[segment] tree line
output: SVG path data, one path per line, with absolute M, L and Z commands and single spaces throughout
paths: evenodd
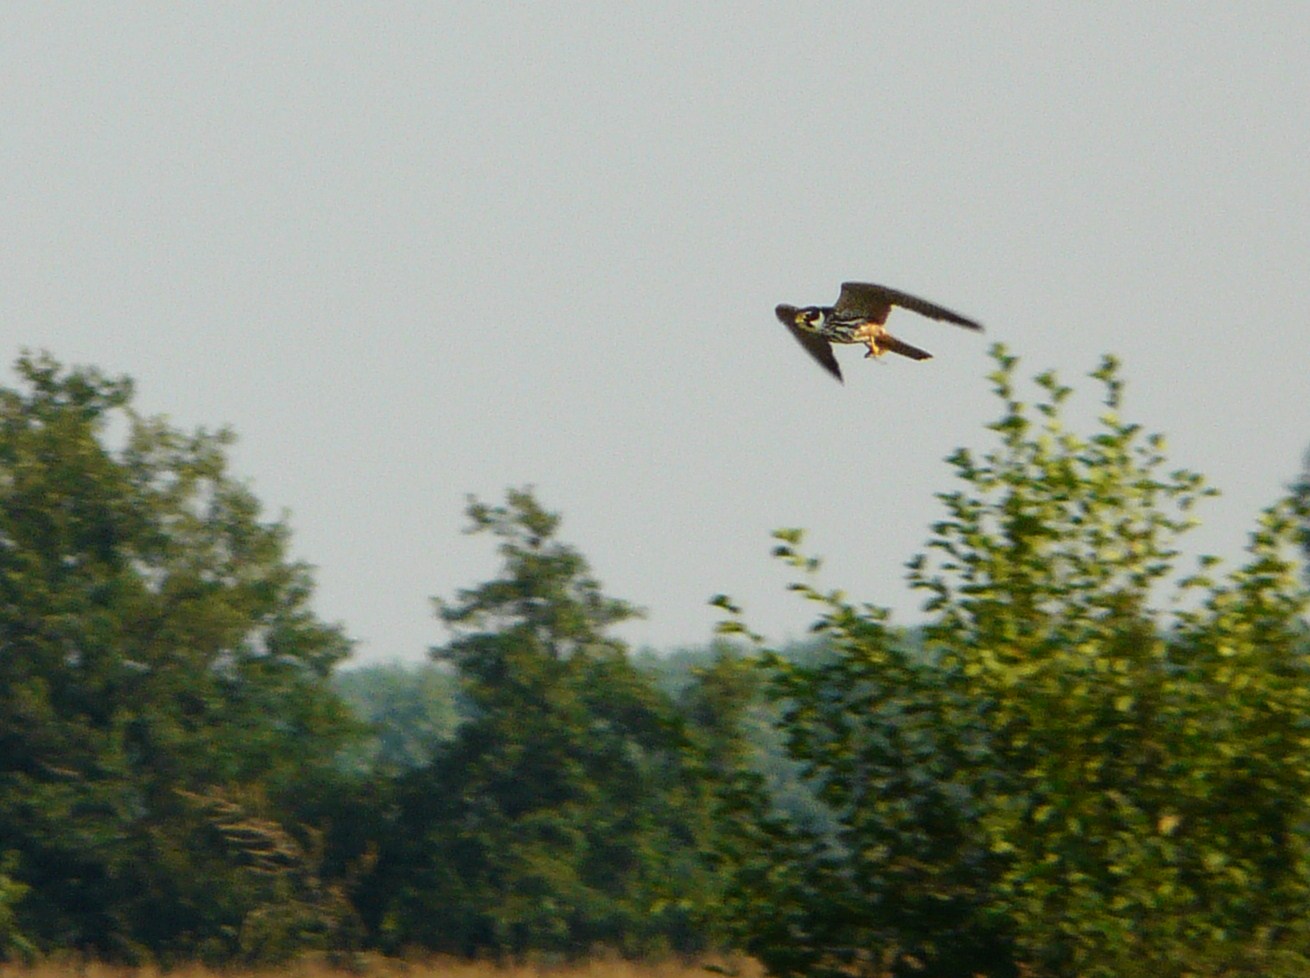
M 771 650 L 728 596 L 718 596 L 725 638 L 682 670 L 630 650 L 611 633 L 637 609 L 609 595 L 531 489 L 510 489 L 502 502 L 468 501 L 469 530 L 497 546 L 498 575 L 436 603 L 450 636 L 426 671 L 342 673 L 351 643 L 310 609 L 311 574 L 288 556 L 288 532 L 227 469 L 228 431 L 183 431 L 133 410 L 131 381 L 29 354 L 17 360 L 18 385 L 0 391 L 0 956 L 24 959 L 66 950 L 122 961 L 277 962 L 311 949 L 347 956 L 362 949 L 564 959 L 606 949 L 634 956 L 740 949 L 780 976 L 1310 974 L 1310 728 L 1304 556 L 1310 549 L 1310 472 L 1257 517 L 1246 551 L 1230 566 L 1210 557 L 1184 567 L 1179 544 L 1211 490 L 1200 475 L 1168 467 L 1163 439 L 1122 418 L 1123 380 L 1112 357 L 1093 374 L 1105 408 L 1088 435 L 1067 428 L 1063 406 L 1073 392 L 1048 371 L 1033 378 L 1033 403 L 1020 399 L 1017 359 L 997 346 L 990 381 L 1002 406 L 988 451 L 953 453 L 954 483 L 907 582 L 925 596 L 926 623 L 907 632 L 884 610 L 821 584 L 800 530 L 777 531 L 774 555 L 794 569 L 793 592 L 814 605 L 814 645 Z

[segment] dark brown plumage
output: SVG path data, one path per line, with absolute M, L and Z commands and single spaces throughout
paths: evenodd
M 833 343 L 864 343 L 868 348 L 867 357 L 878 357 L 888 351 L 916 360 L 930 359 L 932 354 L 891 335 L 884 326 L 894 305 L 906 308 L 928 317 L 976 330 L 983 329 L 980 324 L 957 313 L 907 293 L 870 283 L 844 282 L 837 302 L 833 307 L 779 305 L 774 312 L 810 356 L 838 380 L 843 380 L 840 367 L 831 347 Z

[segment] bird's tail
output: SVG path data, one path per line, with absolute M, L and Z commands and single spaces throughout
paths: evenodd
M 933 355 L 928 352 L 894 337 L 889 334 L 884 334 L 877 342 L 883 351 L 889 351 L 916 360 L 930 359 Z

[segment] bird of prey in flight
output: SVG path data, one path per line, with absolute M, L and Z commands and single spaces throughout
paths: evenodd
M 872 283 L 847 282 L 842 285 L 836 305 L 797 307 L 783 304 L 776 307 L 776 315 L 811 357 L 840 382 L 843 374 L 830 344 L 865 344 L 868 349 L 866 357 L 879 357 L 889 351 L 917 360 L 929 359 L 931 354 L 891 335 L 884 327 L 893 306 L 899 306 L 929 317 L 975 330 L 983 329 L 979 323 L 912 295 Z

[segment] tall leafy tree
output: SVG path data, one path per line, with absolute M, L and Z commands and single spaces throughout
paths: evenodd
M 777 531 L 775 554 L 804 575 L 791 588 L 821 608 L 813 629 L 827 637 L 829 655 L 798 661 L 771 651 L 762 656 L 771 694 L 781 706 L 779 724 L 785 750 L 812 788 L 818 814 L 778 809 L 755 814 L 752 845 L 732 853 L 734 880 L 727 893 L 734 941 L 779 976 L 1010 974 L 1012 957 L 1005 924 L 989 914 L 995 862 L 975 827 L 981 811 L 965 775 L 980 758 L 982 734 L 974 707 L 952 681 L 946 664 L 929 659 L 908 635 L 889 626 L 885 609 L 851 604 L 841 592 L 820 590 L 812 579 L 819 562 L 801 554 L 802 532 L 794 529 Z M 722 598 L 718 604 L 731 614 L 724 630 L 748 634 L 734 605 Z
M 1060 408 L 1071 392 L 1047 372 L 1036 379 L 1046 396 L 1033 417 L 1013 391 L 1014 359 L 999 351 L 994 383 L 1005 404 L 999 447 L 977 460 L 963 451 L 952 459 L 966 489 L 942 496 L 949 512 L 929 545 L 937 558 L 917 563 L 913 581 L 932 595 L 930 643 L 962 675 L 970 701 L 982 705 L 992 776 L 977 785 L 987 801 L 978 825 L 1002 862 L 997 891 L 1025 960 L 1057 973 L 1122 975 L 1160 971 L 1187 961 L 1199 971 L 1269 967 L 1261 955 L 1304 950 L 1303 908 L 1310 904 L 1305 828 L 1310 784 L 1310 753 L 1303 731 L 1310 700 L 1303 620 L 1307 597 L 1294 572 L 1295 526 L 1287 500 L 1261 514 L 1242 565 L 1222 578 L 1212 557 L 1189 575 L 1179 565 L 1180 537 L 1195 523 L 1194 506 L 1212 492 L 1199 474 L 1167 467 L 1163 439 L 1122 418 L 1123 383 L 1113 357 L 1092 375 L 1105 389 L 1097 433 L 1080 438 L 1064 426 Z
M 513 490 L 503 506 L 470 501 L 471 532 L 496 536 L 503 565 L 500 576 L 436 605 L 454 637 L 434 654 L 459 672 L 468 716 L 434 762 L 405 782 L 396 844 L 384 852 L 378 878 L 394 899 L 382 929 L 396 942 L 415 942 L 454 952 L 492 951 L 512 955 L 535 951 L 577 955 L 598 944 L 634 952 L 669 946 L 691 949 L 698 942 L 693 901 L 702 888 L 697 834 L 704 820 L 703 802 L 683 757 L 687 736 L 671 700 L 629 661 L 624 644 L 608 634 L 610 627 L 638 613 L 630 604 L 605 596 L 580 553 L 555 538 L 560 518 L 542 508 L 530 490 Z
M 1299 539 L 1304 571 L 1307 581 L 1310 581 L 1310 452 L 1307 452 L 1303 460 L 1301 473 L 1292 484 L 1290 495 L 1292 510 L 1298 522 L 1299 528 Z
M 1000 444 L 981 455 L 962 450 L 951 457 L 961 487 L 940 497 L 947 512 L 911 569 L 910 581 L 929 595 L 930 622 L 914 646 L 886 624 L 886 612 L 800 580 L 795 587 L 821 607 L 816 627 L 830 634 L 837 659 L 811 667 L 772 660 L 774 691 L 785 702 L 787 742 L 836 818 L 833 833 L 785 824 L 772 844 L 772 882 L 744 876 L 740 889 L 762 910 L 744 927 L 743 942 L 779 974 L 1197 975 L 1304 973 L 1310 884 L 1310 742 L 1305 735 L 1310 706 L 1304 619 L 1306 595 L 1294 557 L 1298 529 L 1292 500 L 1263 512 L 1242 565 L 1223 577 L 1209 557 L 1192 574 L 1179 567 L 1179 540 L 1208 489 L 1199 475 L 1167 467 L 1163 439 L 1121 419 L 1123 383 L 1110 357 L 1093 376 L 1105 388 L 1104 407 L 1094 434 L 1080 437 L 1065 425 L 1063 406 L 1072 392 L 1049 373 L 1036 377 L 1041 398 L 1032 409 L 1015 395 L 1015 359 L 998 347 L 993 381 L 1005 410 L 992 427 Z M 778 554 L 806 572 L 814 569 L 795 532 L 782 532 Z
M 264 905 L 287 898 L 282 877 L 213 816 L 218 800 L 264 822 L 293 822 L 296 801 L 332 776 L 333 757 L 352 727 L 326 680 L 350 646 L 337 628 L 320 623 L 308 606 L 312 586 L 307 568 L 286 558 L 287 528 L 263 520 L 255 496 L 226 472 L 227 432 L 182 432 L 132 410 L 132 384 L 91 369 L 66 369 L 48 356 L 24 356 L 17 361 L 18 388 L 0 390 L 0 833 L 12 878 L 28 887 L 16 909 L 17 923 L 31 940 L 48 947 L 75 947 L 118 956 L 234 952 L 241 929 Z M 312 904 L 323 896 L 301 884 L 291 895 Z

